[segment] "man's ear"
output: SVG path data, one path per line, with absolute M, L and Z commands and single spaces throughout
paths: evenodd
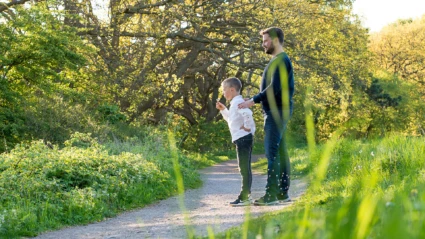
M 273 45 L 275 46 L 280 45 L 279 38 L 277 37 L 276 36 L 273 40 Z

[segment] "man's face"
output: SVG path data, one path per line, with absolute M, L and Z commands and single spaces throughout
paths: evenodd
M 275 50 L 274 44 L 270 36 L 268 35 L 270 34 L 263 34 L 263 41 L 262 45 L 264 49 L 267 54 L 272 54 Z

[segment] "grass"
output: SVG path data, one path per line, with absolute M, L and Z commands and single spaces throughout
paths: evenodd
M 394 135 L 389 137 L 367 141 L 344 139 L 335 140 L 333 145 L 324 145 L 318 148 L 311 157 L 306 157 L 308 149 L 296 149 L 291 152 L 292 157 L 293 175 L 298 176 L 308 175 L 310 185 L 306 193 L 290 207 L 278 212 L 245 222 L 246 226 L 231 229 L 223 233 L 215 235 L 215 238 L 425 238 L 425 144 L 423 138 L 416 138 Z M 261 160 L 256 165 L 264 170 L 264 164 Z M 327 161 L 325 166 L 322 161 Z
M 288 149 L 291 156 L 290 161 L 291 159 L 291 179 L 299 179 L 304 177 L 308 175 L 310 168 L 308 154 L 306 147 L 301 147 L 299 148 L 294 148 Z M 252 163 L 252 170 L 265 174 L 267 173 L 267 158 L 263 157 L 257 160 L 257 161 Z
M 150 138 L 136 139 L 100 145 L 88 135 L 77 134 L 66 143 L 64 148 L 49 148 L 40 140 L 28 145 L 19 145 L 9 154 L 0 154 L 0 238 L 10 238 L 35 235 L 42 231 L 55 229 L 68 225 L 84 224 L 113 216 L 124 210 L 140 207 L 178 193 L 183 201 L 183 189 L 199 187 L 202 183 L 196 170 L 234 157 L 234 152 L 207 154 L 182 153 L 175 145 L 171 134 L 168 140 L 152 134 Z M 243 226 L 215 235 L 210 227 L 209 238 L 425 238 L 425 148 L 424 139 L 397 135 L 368 141 L 343 139 L 337 135 L 326 144 L 318 147 L 290 148 L 292 172 L 292 178 L 308 178 L 310 185 L 306 193 L 289 208 L 255 219 L 247 219 Z M 267 161 L 263 159 L 254 164 L 255 169 L 265 171 Z M 257 152 L 261 153 L 261 146 L 257 146 Z M 186 222 L 190 233 L 190 221 Z
M 196 188 L 202 185 L 197 169 L 230 159 L 226 154 L 205 155 L 184 153 L 170 144 L 167 138 L 162 138 L 157 134 L 153 134 L 142 139 L 134 138 L 130 139 L 125 142 L 108 142 L 101 145 L 88 134 L 75 133 L 71 139 L 65 142 L 65 147 L 61 148 L 56 147 L 50 148 L 41 141 L 35 141 L 29 144 L 19 145 L 9 153 L 0 154 L 0 238 L 17 238 L 25 236 L 34 236 L 41 232 L 60 228 L 64 226 L 84 224 L 103 220 L 125 210 L 142 207 L 155 201 L 180 193 L 186 188 Z

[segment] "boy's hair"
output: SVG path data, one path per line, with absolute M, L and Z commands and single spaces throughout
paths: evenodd
M 271 27 L 266 29 L 265 29 L 260 32 L 261 36 L 265 35 L 263 34 L 268 34 L 272 40 L 277 37 L 278 37 L 280 44 L 283 45 L 284 39 L 284 35 L 283 30 L 277 27 Z
M 223 86 L 230 87 L 234 88 L 239 94 L 242 87 L 242 84 L 240 80 L 238 78 L 234 77 L 230 77 L 230 78 L 225 79 L 222 83 Z

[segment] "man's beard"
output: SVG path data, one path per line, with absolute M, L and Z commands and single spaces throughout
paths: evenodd
M 268 54 L 272 54 L 274 52 L 275 48 L 273 44 L 271 44 L 270 47 L 265 49 L 265 52 Z

